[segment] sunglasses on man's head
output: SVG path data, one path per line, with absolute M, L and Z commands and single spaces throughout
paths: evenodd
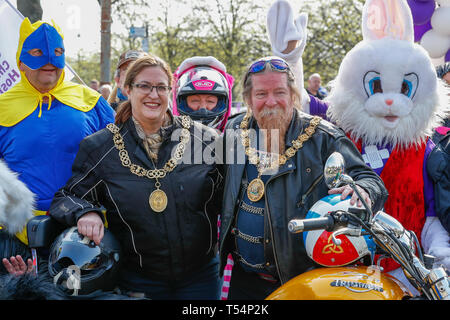
M 267 62 L 271 65 L 272 70 L 279 71 L 284 72 L 282 71 L 288 70 L 289 72 L 290 68 L 289 65 L 284 61 L 280 59 L 272 59 L 268 60 L 260 60 L 252 64 L 249 69 L 246 75 L 244 83 L 245 83 L 250 73 L 257 73 L 265 70 Z

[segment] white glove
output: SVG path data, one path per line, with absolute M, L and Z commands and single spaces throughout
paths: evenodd
M 425 254 L 433 255 L 436 259 L 433 267 L 439 267 L 442 265 L 448 270 L 450 270 L 450 237 L 448 233 L 444 228 L 441 223 L 438 217 L 427 217 L 426 221 L 423 228 L 421 235 L 421 240 L 423 249 Z
M 304 88 L 304 82 L 302 56 L 307 42 L 307 27 L 308 17 L 306 13 L 301 13 L 294 21 L 293 10 L 289 3 L 285 0 L 278 0 L 269 8 L 267 15 L 267 28 L 272 49 L 274 55 L 282 58 L 288 62 L 295 76 L 302 99 L 301 103 L 304 112 L 309 113 L 309 96 Z M 283 53 L 288 46 L 289 41 L 298 41 L 295 49 L 288 53 Z
M 301 57 L 306 45 L 307 37 L 307 22 L 308 18 L 306 13 L 302 13 L 294 20 L 292 7 L 290 5 L 286 0 L 277 0 L 270 8 L 267 14 L 267 26 L 273 54 L 278 56 L 286 60 L 291 64 L 295 64 Z M 288 54 L 281 53 L 288 47 L 288 42 L 293 40 L 299 42 L 296 48 Z

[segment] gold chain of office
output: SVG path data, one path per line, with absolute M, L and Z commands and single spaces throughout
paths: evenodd
M 241 141 L 245 149 L 245 153 L 248 157 L 250 163 L 256 166 L 259 175 L 249 183 L 247 190 L 247 194 L 250 200 L 254 202 L 258 201 L 263 197 L 265 190 L 264 182 L 260 178 L 263 172 L 269 169 L 273 169 L 278 166 L 285 164 L 287 160 L 295 155 L 298 150 L 302 148 L 304 143 L 309 140 L 314 133 L 321 120 L 319 116 L 314 116 L 309 125 L 305 130 L 305 133 L 300 134 L 297 139 L 292 141 L 292 146 L 287 149 L 284 154 L 278 156 L 278 161 L 272 161 L 270 165 L 263 168 L 259 165 L 260 159 L 255 148 L 250 147 L 250 140 L 248 127 L 251 114 L 248 112 L 244 117 L 240 125 L 241 131 Z
M 125 147 L 125 144 L 119 128 L 113 123 L 106 125 L 107 129 L 113 134 L 113 141 L 116 148 L 119 152 L 119 157 L 123 166 L 129 168 L 131 173 L 141 177 L 146 177 L 150 179 L 156 179 L 155 185 L 156 189 L 150 194 L 149 201 L 150 206 L 153 211 L 158 212 L 164 211 L 167 206 L 167 196 L 164 191 L 160 190 L 161 183 L 157 180 L 164 178 L 166 174 L 174 170 L 178 163 L 178 161 L 182 159 L 186 148 L 186 144 L 190 141 L 190 134 L 189 130 L 191 125 L 191 119 L 187 116 L 181 116 L 181 123 L 183 128 L 180 135 L 180 141 L 176 147 L 173 157 L 166 162 L 162 169 L 156 169 L 148 170 L 138 165 L 132 163 Z

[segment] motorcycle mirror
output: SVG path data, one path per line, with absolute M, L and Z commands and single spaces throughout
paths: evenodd
M 361 201 L 369 214 L 370 218 L 374 216 L 370 208 L 367 204 L 362 197 L 360 193 L 357 189 L 354 180 L 350 176 L 344 173 L 345 169 L 345 161 L 342 155 L 338 152 L 333 152 L 328 158 L 325 164 L 324 169 L 324 178 L 325 182 L 329 189 L 337 188 L 341 185 L 346 184 L 350 185 Z
M 337 188 L 342 182 L 342 176 L 344 173 L 345 166 L 345 162 L 343 156 L 338 152 L 333 152 L 328 158 L 325 164 L 324 169 L 324 176 L 325 182 L 329 189 Z
M 378 211 L 376 215 L 374 216 L 372 221 L 374 224 L 374 226 L 380 227 L 380 230 L 388 230 L 392 232 L 397 238 L 401 238 L 405 233 L 405 230 L 402 224 L 396 219 L 388 214 L 381 211 Z M 410 245 L 407 246 L 410 247 Z

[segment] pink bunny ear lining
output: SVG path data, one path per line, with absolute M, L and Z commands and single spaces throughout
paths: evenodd
M 387 25 L 386 8 L 384 2 L 381 0 L 375 0 L 370 3 L 367 10 L 366 26 L 372 37 L 369 38 L 380 39 L 386 36 L 385 31 Z
M 405 34 L 407 20 L 404 14 L 409 14 L 403 11 L 408 8 L 403 8 L 404 3 L 398 0 L 373 0 L 368 2 L 366 21 L 363 21 L 369 33 L 368 37 L 371 39 L 381 39 L 387 37 L 402 40 L 408 40 Z

